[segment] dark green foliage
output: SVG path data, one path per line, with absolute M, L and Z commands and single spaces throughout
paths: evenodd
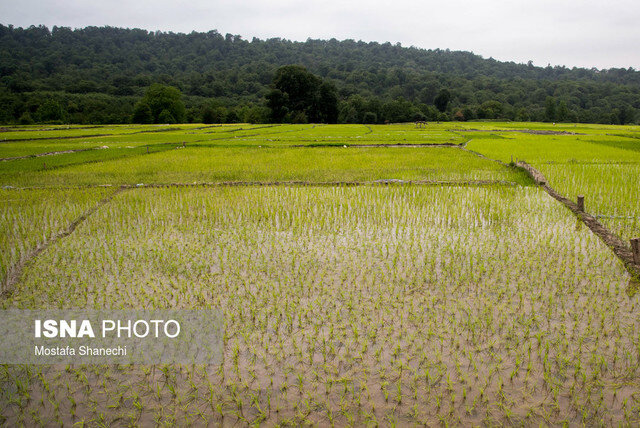
M 236 123 L 240 122 L 240 119 L 237 113 L 233 110 L 232 110 L 228 112 L 225 118 L 224 122 L 229 123 Z
M 216 107 L 212 106 L 208 106 L 203 110 L 202 117 L 202 122 L 206 124 L 221 123 L 225 122 L 228 114 L 228 110 L 224 107 L 220 106 Z
M 450 92 L 446 89 L 442 89 L 435 98 L 434 100 L 434 104 L 439 111 L 442 112 L 446 111 L 448 105 L 451 98 L 451 96 Z
M 242 120 L 243 122 L 255 124 L 260 123 L 265 123 L 269 122 L 269 109 L 258 105 L 254 105 L 252 106 L 248 106 L 243 109 L 242 116 Z
M 502 103 L 494 100 L 484 102 L 478 109 L 477 112 L 477 117 L 481 119 L 495 119 L 503 117 L 503 111 L 504 107 Z
M 29 125 L 34 123 L 34 122 L 31 115 L 30 115 L 29 111 L 25 111 L 21 116 L 18 123 L 22 125 Z
M 567 122 L 569 119 L 569 111 L 567 107 L 566 103 L 564 100 L 560 100 L 557 107 L 556 114 L 556 119 L 560 122 Z
M 296 65 L 288 65 L 278 69 L 274 78 L 271 91 L 266 95 L 267 105 L 271 111 L 271 121 L 276 122 L 305 123 L 311 122 L 316 123 L 336 123 L 338 116 L 338 100 L 336 88 L 332 83 L 326 82 L 311 73 L 304 67 Z
M 337 123 L 338 113 L 338 99 L 336 87 L 333 83 L 324 81 L 321 85 L 319 89 L 317 104 L 317 116 L 318 122 L 325 123 Z
M 145 108 L 139 104 L 148 106 L 154 123 L 179 123 L 184 122 L 186 112 L 184 104 L 181 99 L 181 94 L 178 89 L 170 86 L 158 84 L 154 84 L 149 87 L 144 97 L 139 103 L 137 108 Z
M 489 114 L 497 119 L 632 123 L 640 118 L 640 72 L 630 69 L 599 70 L 559 67 L 544 67 L 495 61 L 467 52 L 405 48 L 387 43 L 327 40 L 290 41 L 277 39 L 247 41 L 238 36 L 224 36 L 216 32 L 181 34 L 91 26 L 83 29 L 32 27 L 26 29 L 0 25 L 0 123 L 17 123 L 26 112 L 36 122 L 121 123 L 133 120 L 135 107 L 150 86 L 158 84 L 178 88 L 189 115 L 168 109 L 176 121 L 201 121 L 207 105 L 227 108 L 223 120 L 244 121 L 248 111 L 252 112 L 247 118 L 257 121 L 274 120 L 281 123 L 289 113 L 286 99 L 269 88 L 278 68 L 290 64 L 299 64 L 332 87 L 321 85 L 315 107 L 304 111 L 308 121 L 329 122 L 364 122 L 366 113 L 371 111 L 378 123 L 399 119 L 406 121 L 422 115 L 428 120 L 443 120 L 460 110 L 466 119 Z M 502 110 L 489 112 L 481 106 L 490 101 L 502 103 Z M 272 119 L 266 117 L 260 107 L 267 104 L 282 107 L 271 111 Z M 164 108 L 152 111 L 153 122 L 157 121 Z M 136 116 L 140 121 L 149 119 L 141 109 Z M 58 103 L 44 106 L 48 99 Z M 408 110 L 398 102 L 411 104 Z
M 206 107 L 203 112 L 202 115 L 202 123 L 207 124 L 211 124 L 216 123 L 214 110 L 210 107 Z
M 287 105 L 289 105 L 289 100 L 288 95 L 279 90 L 274 88 L 266 96 L 267 106 L 270 110 L 270 121 L 277 123 L 282 123 L 289 112 Z
M 140 102 L 135 105 L 132 121 L 133 123 L 146 124 L 154 123 L 154 119 L 151 110 L 150 106 L 145 102 Z
M 627 105 L 622 105 L 618 110 L 618 119 L 620 123 L 620 124 L 625 125 L 623 124 L 633 123 L 636 119 L 636 113 L 634 109 Z
M 158 116 L 158 118 L 157 123 L 168 124 L 172 124 L 176 123 L 176 119 L 170 111 L 166 109 L 165 110 L 164 108 Z
M 385 104 L 383 108 L 383 114 L 387 121 L 392 122 L 409 122 L 414 120 L 414 113 L 412 104 L 403 98 L 399 98 L 391 102 Z
M 363 117 L 363 123 L 368 124 L 376 124 L 377 122 L 377 117 L 376 113 L 370 112 L 369 111 L 365 113 Z
M 545 103 L 545 120 L 550 122 L 556 120 L 556 102 L 555 98 L 551 97 L 547 97 Z
M 462 109 L 463 120 L 468 121 L 468 120 L 472 120 L 476 118 L 476 116 L 473 111 L 468 107 L 466 107 Z
M 65 117 L 65 112 L 60 104 L 54 99 L 47 99 L 38 109 L 36 113 L 39 121 L 47 123 L 51 123 L 62 122 Z

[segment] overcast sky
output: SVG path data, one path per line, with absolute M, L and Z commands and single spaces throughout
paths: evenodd
M 181 32 L 217 30 L 222 33 L 240 34 L 244 39 L 279 37 L 292 40 L 321 39 L 330 38 L 399 43 L 406 46 L 472 51 L 483 56 L 505 61 L 526 62 L 531 59 L 537 66 L 556 65 L 605 68 L 619 67 L 640 69 L 640 2 L 636 0 L 498 0 L 420 1 L 398 0 L 386 2 L 374 0 L 304 0 L 152 0 L 0 0 L 0 23 L 24 27 L 36 25 L 79 27 L 92 26 L 110 26 Z

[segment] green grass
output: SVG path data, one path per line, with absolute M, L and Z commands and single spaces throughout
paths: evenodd
M 407 125 L 263 125 L 229 124 L 225 125 L 180 125 L 168 126 L 132 125 L 112 127 L 94 127 L 83 129 L 44 128 L 40 131 L 28 129 L 22 131 L 0 132 L 0 157 L 12 157 L 106 145 L 182 144 L 212 146 L 263 146 L 278 147 L 303 145 L 412 144 L 460 144 L 469 139 L 464 135 L 446 130 L 443 125 L 432 125 L 428 128 L 416 128 L 413 124 Z M 29 141 L 14 141 L 15 139 L 34 138 Z
M 628 142 L 621 142 L 621 137 L 602 137 L 594 143 L 594 136 L 585 137 L 562 135 L 538 136 L 524 134 L 513 136 L 507 139 L 473 139 L 466 145 L 469 149 L 479 152 L 491 158 L 500 160 L 504 162 L 509 162 L 511 158 L 523 160 L 535 165 L 550 162 L 556 163 L 579 162 L 607 162 L 614 163 L 619 162 L 640 163 L 640 153 L 624 149 L 616 146 Z
M 473 122 L 414 125 L 207 125 L 75 127 L 21 127 L 1 132 L 0 158 L 106 145 L 107 149 L 0 162 L 0 185 L 44 188 L 0 190 L 0 267 L 4 275 L 121 184 L 133 185 L 94 212 L 69 235 L 54 242 L 27 264 L 13 291 L 0 300 L 1 308 L 220 308 L 225 316 L 223 359 L 220 366 L 0 366 L 0 423 L 8 425 L 292 425 L 342 426 L 387 425 L 640 425 L 640 336 L 638 287 L 608 247 L 573 215 L 517 169 L 490 160 L 524 159 L 543 171 L 551 185 L 569 197 L 586 194 L 586 209 L 624 238 L 638 233 L 639 127 L 558 124 Z M 449 186 L 226 186 L 150 188 L 136 184 L 247 182 L 368 182 L 389 179 L 451 182 Z M 463 144 L 487 159 L 458 147 L 353 147 L 354 145 Z M 507 182 L 476 186 L 454 185 L 476 180 Z M 112 188 L 67 189 L 106 184 Z M 17 134 L 39 139 L 17 142 Z M 530 134 L 531 130 L 556 134 Z
M 12 170 L 0 175 L 1 184 L 17 187 L 32 185 L 43 186 L 110 184 L 219 182 L 224 181 L 299 181 L 322 182 L 347 181 L 370 181 L 382 179 L 421 180 L 502 180 L 528 185 L 529 180 L 520 172 L 454 148 L 284 148 L 186 147 L 167 151 L 93 163 L 87 163 L 43 171 L 33 174 Z M 70 154 L 68 158 L 101 154 L 92 152 Z M 36 166 L 41 164 L 43 157 L 31 160 Z M 135 152 L 145 151 L 142 147 Z
M 199 128 L 207 125 L 180 124 L 182 125 L 116 125 L 94 126 L 70 126 L 64 125 L 52 126 L 42 125 L 44 126 L 4 127 L 0 129 L 0 142 L 4 141 L 21 140 L 34 140 L 64 138 L 74 139 L 102 135 L 132 134 L 143 132 L 155 132 L 159 130 L 169 130 L 174 129 L 185 130 Z
M 0 284 L 4 285 L 7 273 L 10 268 L 26 258 L 33 249 L 63 230 L 73 221 L 113 190 L 99 189 L 74 189 L 66 190 L 48 189 L 46 190 L 0 190 L 0 247 L 2 251 L 0 255 Z
M 625 239 L 640 237 L 640 164 L 540 164 L 539 168 L 558 191 L 576 201 L 577 195 L 585 195 L 585 210 L 594 215 L 606 226 Z
M 639 127 L 598 127 L 591 125 L 579 129 L 586 135 L 531 135 L 527 134 L 511 135 L 509 139 L 474 139 L 468 143 L 467 147 L 489 157 L 507 162 L 513 160 L 525 160 L 543 173 L 552 187 L 573 200 L 579 195 L 584 195 L 586 199 L 586 211 L 598 217 L 599 221 L 623 238 L 628 239 L 640 236 L 640 141 L 637 137 Z
M 35 182 L 33 172 L 43 172 L 76 165 L 88 165 L 99 162 L 104 162 L 116 159 L 135 157 L 175 149 L 175 146 L 163 144 L 155 144 L 147 147 L 142 145 L 123 147 L 114 147 L 104 146 L 79 152 L 58 154 L 49 156 L 33 157 L 2 162 L 0 162 L 0 182 L 5 183 L 11 183 L 13 177 L 26 177 L 26 182 Z
M 48 396 L 43 402 L 17 395 L 14 405 L 1 408 L 10 422 L 21 417 L 28 425 L 37 413 L 46 423 L 73 422 L 71 410 L 86 419 L 104 418 L 107 424 L 136 418 L 193 423 L 306 423 L 364 424 L 391 417 L 403 424 L 435 424 L 439 418 L 451 424 L 548 423 L 637 423 L 638 344 L 637 301 L 625 295 L 628 278 L 620 262 L 587 228 L 575 229 L 575 217 L 539 189 L 503 187 L 470 188 L 400 187 L 130 189 L 122 193 L 63 240 L 38 257 L 4 307 L 38 308 L 101 307 L 193 308 L 211 306 L 223 309 L 225 324 L 224 363 L 219 367 L 133 367 L 5 368 L 0 379 L 29 379 L 27 390 L 31 397 Z M 74 408 L 66 397 L 82 390 Z M 628 397 L 625 414 L 622 397 Z

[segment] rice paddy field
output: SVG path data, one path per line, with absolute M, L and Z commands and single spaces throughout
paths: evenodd
M 602 240 L 513 163 L 524 159 L 544 174 L 550 186 L 570 198 L 585 194 L 585 210 L 623 240 L 640 236 L 640 127 L 472 122 L 417 125 L 224 125 L 12 127 L 0 131 L 0 220 L 2 309 L 220 308 L 224 316 L 223 361 L 216 365 L 0 365 L 0 423 L 9 426 L 145 426 L 156 425 L 239 426 L 600 425 L 640 425 L 640 331 L 638 279 Z

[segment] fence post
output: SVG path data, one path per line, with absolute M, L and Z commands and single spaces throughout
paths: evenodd
M 633 256 L 634 263 L 637 265 L 640 265 L 640 238 L 634 238 L 630 240 Z
M 582 195 L 578 195 L 577 198 L 577 206 L 579 211 L 584 212 L 584 196 Z

